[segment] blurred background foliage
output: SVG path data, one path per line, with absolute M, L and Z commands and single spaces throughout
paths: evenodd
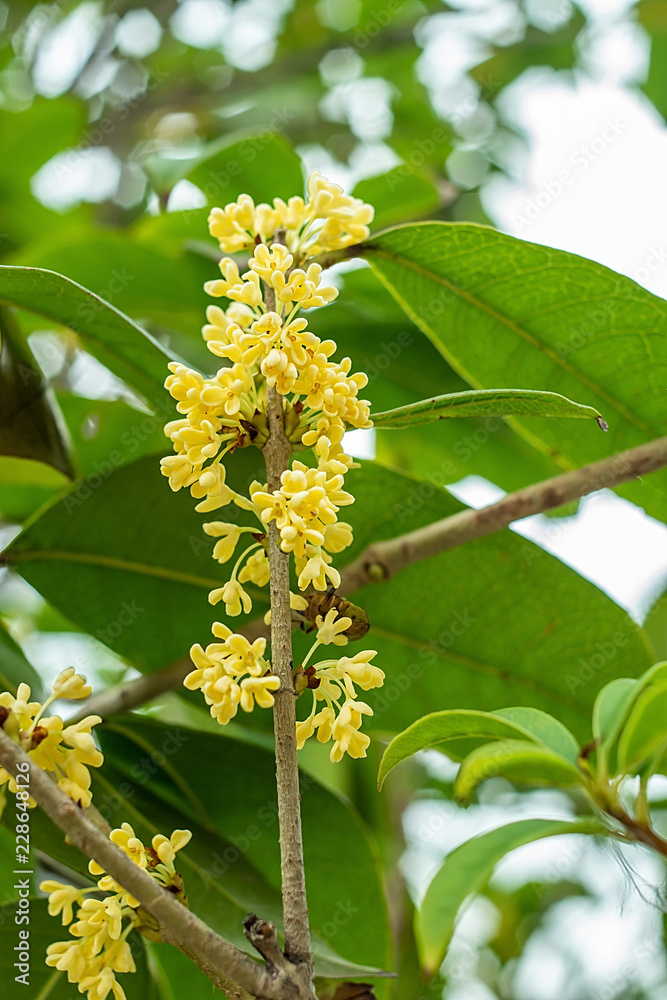
M 452 4 L 431 0 L 190 0 L 30 3 L 0 2 L 0 262 L 53 269 L 79 282 L 126 313 L 172 350 L 207 365 L 199 334 L 207 299 L 201 287 L 215 269 L 216 251 L 206 234 L 207 205 L 233 200 L 242 189 L 261 201 L 300 192 L 305 170 L 317 167 L 377 207 L 378 226 L 428 218 L 488 223 L 479 192 L 497 172 L 518 172 L 528 143 L 506 116 L 502 94 L 520 75 L 545 66 L 574 81 L 587 75 L 595 32 L 584 6 L 564 0 L 522 0 Z M 561 979 L 566 1000 L 641 1000 L 663 996 L 665 957 L 653 940 L 650 962 L 614 978 L 586 971 L 584 956 L 561 931 L 571 918 L 602 919 L 610 898 L 630 882 L 644 893 L 656 870 L 628 872 L 594 858 L 586 872 L 569 855 L 548 882 L 530 874 L 496 881 L 467 917 L 437 982 L 421 982 L 409 916 L 421 873 L 442 856 L 440 815 L 452 821 L 451 773 L 431 757 L 406 767 L 380 798 L 374 788 L 380 749 L 375 745 L 369 760 L 330 768 L 318 745 L 303 752 L 304 769 L 324 785 L 305 822 L 323 843 L 317 866 L 341 837 L 317 826 L 317 813 L 346 797 L 336 822 L 368 837 L 357 858 L 360 877 L 369 881 L 362 917 L 372 924 L 382 882 L 388 894 L 393 947 L 379 933 L 357 948 L 360 929 L 337 918 L 341 901 L 326 901 L 313 875 L 313 907 L 319 927 L 335 928 L 328 943 L 355 961 L 394 962 L 400 979 L 377 990 L 393 1000 L 478 1000 L 535 997 L 525 979 L 520 954 L 546 955 L 548 974 Z M 7 542 L 41 505 L 85 475 L 106 480 L 114 469 L 165 449 L 160 426 L 132 391 L 86 352 L 74 333 L 19 310 L 20 333 L 2 320 L 2 349 L 49 383 L 59 424 L 56 430 L 37 412 L 44 436 L 72 446 L 47 465 L 25 452 L 0 456 L 0 537 Z M 347 288 L 334 307 L 312 317 L 317 334 L 332 336 L 370 378 L 369 397 L 381 409 L 466 386 L 370 275 L 362 269 L 337 278 Z M 70 662 L 94 678 L 98 689 L 134 675 L 123 642 L 87 636 L 17 576 L 0 569 L 0 644 L 6 685 L 28 678 L 38 689 L 37 667 L 47 681 Z M 376 436 L 377 458 L 417 477 L 441 469 L 443 482 L 454 482 L 473 471 L 509 491 L 558 471 L 555 462 L 500 423 L 488 447 L 485 423 L 472 420 Z M 626 13 L 650 48 L 642 90 L 660 113 L 667 114 L 667 3 L 642 0 Z M 500 779 L 489 783 L 468 815 L 472 827 L 549 804 L 557 811 L 573 806 L 557 793 L 522 795 Z M 213 729 L 201 706 L 174 694 L 148 710 L 165 724 Z M 168 977 L 191 975 L 177 960 L 149 956 L 154 995 L 172 1000 Z M 266 753 L 265 720 L 230 728 L 234 753 L 250 738 L 254 754 Z M 106 738 L 121 782 L 131 769 L 130 736 L 112 728 Z M 131 507 L 127 494 L 107 498 L 113 529 L 121 536 Z M 439 516 L 454 502 L 435 497 L 408 526 Z M 372 481 L 363 511 L 373 511 L 376 497 L 399 486 Z M 658 647 L 664 639 L 664 600 L 650 625 Z M 562 572 L 563 592 L 590 586 L 570 570 Z M 193 1000 L 207 995 L 208 983 L 196 977 L 187 986 Z M 183 773 L 206 760 L 204 748 L 193 747 Z M 247 822 L 241 813 L 227 820 L 233 833 Z M 52 831 L 43 830 L 55 858 L 60 850 Z M 240 890 L 229 919 L 249 901 Z M 259 858 L 270 879 L 275 858 Z M 154 814 L 166 808 L 155 788 Z M 557 561 L 545 557 L 546 578 Z M 354 853 L 352 836 L 340 848 Z M 650 898 L 653 918 L 662 905 Z M 416 714 L 408 704 L 403 725 Z

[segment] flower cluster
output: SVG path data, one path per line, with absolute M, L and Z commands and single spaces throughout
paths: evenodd
M 285 242 L 290 251 L 314 254 L 344 247 L 361 241 L 369 235 L 368 225 L 373 221 L 373 209 L 359 199 L 345 195 L 339 187 L 327 181 L 318 170 L 309 175 L 307 200 L 295 195 L 287 201 L 275 198 L 272 206 L 265 203 L 255 206 L 252 198 L 246 194 L 223 208 L 214 208 L 209 219 L 211 234 L 219 240 L 221 250 L 227 254 L 251 250 L 258 241 L 267 245 L 277 230 L 285 230 Z
M 251 712 L 256 702 L 261 707 L 271 707 L 274 703 L 273 692 L 279 688 L 281 682 L 271 671 L 270 663 L 264 659 L 266 640 L 260 637 L 251 644 L 243 635 L 233 633 L 222 623 L 214 623 L 212 630 L 215 637 L 224 641 L 210 644 L 204 650 L 198 643 L 192 647 L 190 653 L 196 669 L 187 675 L 183 684 L 190 690 L 202 689 L 206 703 L 210 706 L 211 716 L 221 724 L 226 724 L 236 715 L 239 705 L 246 712 Z
M 183 417 L 164 427 L 177 453 L 162 460 L 162 469 L 174 491 L 189 487 L 199 511 L 208 512 L 233 503 L 257 516 L 261 530 L 215 521 L 204 529 L 218 539 L 213 557 L 222 563 L 232 558 L 241 533 L 252 533 L 254 542 L 242 552 L 226 585 L 213 590 L 210 603 L 224 602 L 229 616 L 251 611 L 252 600 L 243 583 L 265 586 L 268 581 L 265 532 L 268 522 L 276 520 L 282 551 L 294 553 L 299 589 L 337 587 L 340 578 L 331 561 L 353 541 L 350 524 L 338 521 L 339 507 L 353 502 L 353 497 L 343 489 L 343 477 L 353 463 L 341 447 L 345 429 L 371 427 L 369 403 L 358 395 L 368 381 L 363 373 L 351 374 L 351 360 L 334 361 L 335 342 L 318 338 L 298 311 L 326 305 L 336 297 L 337 289 L 322 284 L 322 267 L 308 258 L 314 253 L 343 246 L 365 237 L 374 210 L 314 173 L 308 181 L 308 197 L 256 206 L 247 194 L 222 209 L 213 209 L 208 223 L 224 252 L 247 251 L 253 253 L 244 274 L 230 256 L 220 261 L 221 277 L 205 284 L 209 294 L 229 300 L 228 309 L 210 305 L 202 334 L 211 352 L 227 362 L 211 379 L 174 361 L 166 385 Z M 266 389 L 273 386 L 284 399 L 285 430 L 295 447 L 313 448 L 317 468 L 296 461 L 283 475 L 280 488 L 268 493 L 266 484 L 253 483 L 248 498 L 230 488 L 222 460 L 228 452 L 252 444 L 261 447 L 267 440 Z M 271 239 L 278 232 L 285 242 Z
M 217 519 L 204 525 L 204 531 L 215 540 L 212 557 L 221 565 L 234 560 L 228 580 L 209 594 L 211 604 L 223 603 L 228 616 L 251 613 L 252 597 L 248 584 L 263 588 L 269 582 L 268 527 L 274 522 L 280 549 L 293 557 L 298 590 L 321 593 L 340 585 L 340 574 L 332 562 L 353 540 L 351 524 L 338 520 L 340 509 L 355 501 L 345 487 L 345 475 L 354 464 L 342 447 L 347 428 L 371 428 L 370 403 L 359 395 L 369 380 L 364 373 L 352 373 L 350 358 L 335 361 L 336 343 L 314 335 L 302 313 L 332 303 L 338 290 L 323 281 L 321 263 L 314 258 L 367 238 L 374 210 L 315 172 L 308 177 L 307 196 L 256 205 L 248 195 L 210 213 L 209 228 L 224 254 L 243 254 L 248 262 L 245 270 L 229 255 L 219 262 L 220 276 L 204 285 L 210 296 L 226 299 L 226 308 L 211 304 L 202 334 L 211 353 L 225 363 L 211 379 L 174 362 L 166 385 L 183 417 L 165 425 L 176 454 L 162 460 L 162 470 L 174 491 L 188 487 L 202 513 L 234 504 L 257 518 L 252 526 Z M 257 705 L 270 708 L 280 684 L 265 656 L 265 639 L 250 642 L 218 622 L 212 629 L 219 642 L 191 648 L 194 669 L 185 680 L 186 688 L 201 690 L 214 718 L 224 725 L 242 709 L 248 713 Z M 365 690 L 382 684 L 384 674 L 370 662 L 375 653 L 368 652 L 321 662 L 302 672 L 313 692 L 313 712 L 299 727 L 299 744 L 316 731 L 321 742 L 333 739 L 332 760 L 364 755 L 369 739 L 359 732 L 363 715 L 372 714 L 369 706 L 357 699 L 355 685 Z M 312 461 L 295 461 L 282 473 L 278 487 L 254 481 L 245 496 L 235 491 L 227 481 L 223 457 L 241 446 L 264 446 L 268 439 L 267 399 L 281 396 L 284 431 L 294 450 L 311 449 Z M 319 621 L 316 645 L 346 643 L 351 620 L 333 610 Z M 308 600 L 296 592 L 290 595 L 291 608 L 298 614 L 310 606 Z
M 48 912 L 53 916 L 62 914 L 62 924 L 69 927 L 70 939 L 48 945 L 46 965 L 67 973 L 69 982 L 77 984 L 80 993 L 86 993 L 88 1000 L 104 1000 L 110 992 L 116 1000 L 125 1000 L 125 993 L 115 974 L 137 971 L 127 938 L 134 928 L 146 934 L 145 922 L 148 916 L 141 911 L 139 902 L 116 882 L 96 862 L 91 861 L 88 866 L 92 875 L 101 876 L 95 886 L 83 889 L 53 880 L 42 881 L 40 889 L 49 894 Z M 145 847 L 128 822 L 110 832 L 109 839 L 127 854 L 135 864 L 144 869 L 162 885 L 179 894 L 182 884 L 174 866 L 175 853 L 189 842 L 192 834 L 187 830 L 175 830 L 169 839 L 160 834 L 153 837 L 151 847 Z M 89 894 L 105 893 L 104 898 L 91 898 Z
M 19 684 L 15 697 L 8 692 L 0 693 L 0 726 L 8 736 L 22 748 L 36 765 L 55 774 L 59 787 L 75 802 L 83 807 L 89 806 L 92 798 L 89 767 L 100 767 L 104 757 L 94 744 L 91 729 L 102 720 L 99 716 L 91 715 L 67 727 L 59 716 L 44 716 L 46 710 L 55 699 L 82 699 L 90 696 L 91 688 L 71 666 L 60 673 L 53 684 L 52 693 L 43 704 L 31 700 L 31 688 L 25 683 Z M 10 792 L 17 793 L 16 781 L 4 768 L 0 768 L 0 787 L 7 782 Z M 29 799 L 28 805 L 34 806 L 34 800 Z
M 385 676 L 383 671 L 371 662 L 378 652 L 372 650 L 365 650 L 354 655 L 320 661 L 305 669 L 307 663 L 319 645 L 346 645 L 348 640 L 345 634 L 352 624 L 352 619 L 332 609 L 324 617 L 316 616 L 317 638 L 303 664 L 301 686 L 312 691 L 312 707 L 307 719 L 297 723 L 297 745 L 300 750 L 308 738 L 317 733 L 318 742 L 324 743 L 334 740 L 330 755 L 332 762 L 339 762 L 346 752 L 352 758 L 365 757 L 370 738 L 359 731 L 364 717 L 373 715 L 372 708 L 358 698 L 356 686 L 365 691 L 382 686 Z

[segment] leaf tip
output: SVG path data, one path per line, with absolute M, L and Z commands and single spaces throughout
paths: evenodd
M 609 427 L 606 421 L 599 414 L 596 418 L 596 421 L 600 429 L 604 432 L 608 432 Z

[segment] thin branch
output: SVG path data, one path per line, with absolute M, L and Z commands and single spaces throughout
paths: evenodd
M 256 964 L 250 957 L 220 936 L 177 900 L 144 870 L 140 868 L 85 816 L 83 811 L 62 792 L 48 774 L 35 765 L 19 746 L 0 729 L 0 764 L 13 775 L 29 773 L 29 791 L 41 808 L 84 854 L 98 862 L 110 876 L 131 893 L 158 922 L 163 939 L 179 948 L 201 968 L 214 984 L 234 1000 L 245 1000 L 249 997 L 260 997 L 269 1000 L 312 1000 L 312 994 L 303 990 L 299 968 L 286 962 L 280 970 Z
M 347 596 L 360 587 L 387 577 L 414 563 L 472 540 L 505 528 L 514 521 L 535 514 L 550 510 L 604 488 L 611 488 L 667 466 L 667 436 L 553 478 L 508 495 L 498 502 L 479 510 L 466 510 L 404 535 L 369 546 L 357 559 L 342 570 L 340 591 Z M 108 690 L 87 703 L 77 719 L 92 712 L 104 716 L 121 711 L 127 711 L 179 686 L 192 667 L 190 659 L 180 661 L 156 673 Z M 267 633 L 261 618 L 248 622 L 241 632 L 252 640 Z
M 468 509 L 403 535 L 370 545 L 351 563 L 342 570 L 340 591 L 346 595 L 372 582 L 388 578 L 412 564 L 507 527 L 513 522 L 532 515 L 553 509 L 604 488 L 611 488 L 667 466 L 667 436 L 512 493 L 496 503 L 478 510 Z
M 281 860 L 283 915 L 286 954 L 291 961 L 303 964 L 305 982 L 312 983 L 312 958 L 306 893 L 300 809 L 300 799 L 296 739 L 296 697 L 293 674 L 291 620 L 289 593 L 289 555 L 280 551 L 277 524 L 273 520 L 269 525 L 269 550 L 271 609 L 271 660 L 273 669 L 282 684 L 275 694 L 274 726 Z M 273 386 L 267 389 L 267 410 L 269 438 L 263 450 L 267 472 L 267 489 L 271 491 L 281 486 L 281 473 L 288 468 L 291 447 L 284 433 L 282 398 Z

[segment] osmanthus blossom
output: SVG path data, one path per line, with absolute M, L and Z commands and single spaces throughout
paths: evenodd
M 156 932 L 148 915 L 141 911 L 139 901 L 116 882 L 94 860 L 89 865 L 90 874 L 101 877 L 93 887 L 81 888 L 49 879 L 40 883 L 40 889 L 49 895 L 48 911 L 51 916 L 61 915 L 63 926 L 68 926 L 71 938 L 48 945 L 46 965 L 67 973 L 69 983 L 77 984 L 80 993 L 85 993 L 89 1000 L 104 1000 L 111 993 L 115 1000 L 125 1000 L 126 995 L 115 975 L 137 971 L 127 938 L 134 928 L 149 937 Z M 110 831 L 109 837 L 132 861 L 178 897 L 182 894 L 182 884 L 174 864 L 176 852 L 185 846 L 192 837 L 189 830 L 175 830 L 169 838 L 160 834 L 153 836 L 150 848 L 145 846 L 129 823 L 125 822 L 120 827 Z
M 58 785 L 73 801 L 84 808 L 90 805 L 92 797 L 90 767 L 100 767 L 104 758 L 93 740 L 92 728 L 103 720 L 97 715 L 90 715 L 72 725 L 65 725 L 61 717 L 44 715 L 47 709 L 56 699 L 77 700 L 87 698 L 93 690 L 72 666 L 60 673 L 53 683 L 52 692 L 45 702 L 31 701 L 31 688 L 25 683 L 19 684 L 15 696 L 8 691 L 0 693 L 0 726 L 6 734 L 23 749 L 38 767 L 54 774 Z M 4 805 L 4 785 L 15 795 L 18 790 L 16 779 L 5 769 L 0 767 L 0 786 L 3 790 L 0 800 L 0 814 Z M 35 804 L 30 796 L 26 804 L 32 808 Z
M 215 540 L 212 557 L 221 565 L 231 563 L 231 570 L 209 594 L 210 604 L 223 604 L 228 617 L 252 612 L 252 589 L 269 584 L 268 525 L 276 523 L 279 547 L 292 558 L 299 592 L 324 592 L 341 584 L 333 559 L 353 542 L 352 525 L 339 519 L 340 509 L 355 502 L 345 485 L 346 472 L 355 465 L 341 445 L 347 428 L 371 428 L 370 404 L 359 395 L 369 380 L 364 373 L 352 373 L 350 358 L 335 361 L 336 343 L 314 335 L 303 312 L 328 305 L 339 295 L 335 288 L 322 282 L 322 264 L 313 258 L 366 239 L 374 210 L 315 172 L 308 179 L 306 196 L 256 205 L 248 194 L 209 214 L 209 230 L 220 244 L 219 276 L 204 285 L 210 296 L 227 300 L 226 308 L 210 305 L 202 332 L 209 351 L 225 363 L 210 379 L 174 361 L 165 384 L 181 416 L 164 427 L 176 453 L 162 460 L 162 470 L 173 490 L 189 489 L 201 513 L 213 512 L 232 504 L 254 517 L 255 524 L 236 524 L 236 517 L 204 523 L 204 531 Z M 225 725 L 241 710 L 272 706 L 279 683 L 266 656 L 264 639 L 251 643 L 218 622 L 212 629 L 219 642 L 191 647 L 194 668 L 184 682 L 187 688 L 201 690 L 213 717 Z M 358 731 L 364 715 L 372 714 L 370 707 L 356 697 L 356 686 L 381 685 L 384 674 L 377 668 L 358 670 L 376 654 L 369 652 L 322 662 L 308 669 L 314 693 L 313 712 L 298 728 L 300 744 L 315 731 L 320 741 L 333 740 L 332 760 L 365 755 L 369 740 Z M 283 397 L 284 428 L 294 450 L 311 449 L 312 463 L 296 460 L 282 474 L 279 488 L 268 490 L 266 483 L 252 482 L 244 495 L 228 484 L 224 457 L 250 444 L 262 448 L 268 439 L 267 388 L 272 387 Z M 329 613 L 315 645 L 346 643 L 341 615 L 335 623 Z M 297 592 L 289 596 L 292 609 L 301 613 L 308 602 Z
M 94 886 L 79 887 L 46 878 L 39 888 L 49 896 L 48 911 L 51 916 L 61 916 L 63 925 L 69 926 L 71 938 L 48 945 L 46 965 L 67 973 L 69 981 L 91 1000 L 104 1000 L 111 993 L 116 1000 L 125 1000 L 125 993 L 115 974 L 136 971 L 127 937 L 134 927 L 147 937 L 156 932 L 152 919 L 140 909 L 139 902 L 91 859 L 88 871 L 100 877 Z M 99 767 L 105 759 L 93 741 L 92 728 L 103 720 L 94 714 L 67 726 L 59 716 L 45 716 L 46 709 L 57 699 L 81 700 L 93 693 L 84 677 L 69 666 L 55 678 L 50 696 L 42 703 L 31 700 L 31 688 L 25 683 L 19 684 L 15 696 L 9 692 L 0 692 L 0 729 L 27 753 L 33 765 L 52 774 L 60 789 L 82 809 L 89 808 L 92 800 L 90 767 Z M 190 841 L 191 833 L 187 830 L 175 830 L 169 838 L 159 834 L 153 836 L 150 847 L 145 846 L 128 823 L 124 822 L 120 827 L 111 831 L 109 837 L 131 860 L 183 901 L 182 881 L 174 866 L 176 853 Z M 0 786 L 8 786 L 27 807 L 36 803 L 5 769 L 0 769 Z

